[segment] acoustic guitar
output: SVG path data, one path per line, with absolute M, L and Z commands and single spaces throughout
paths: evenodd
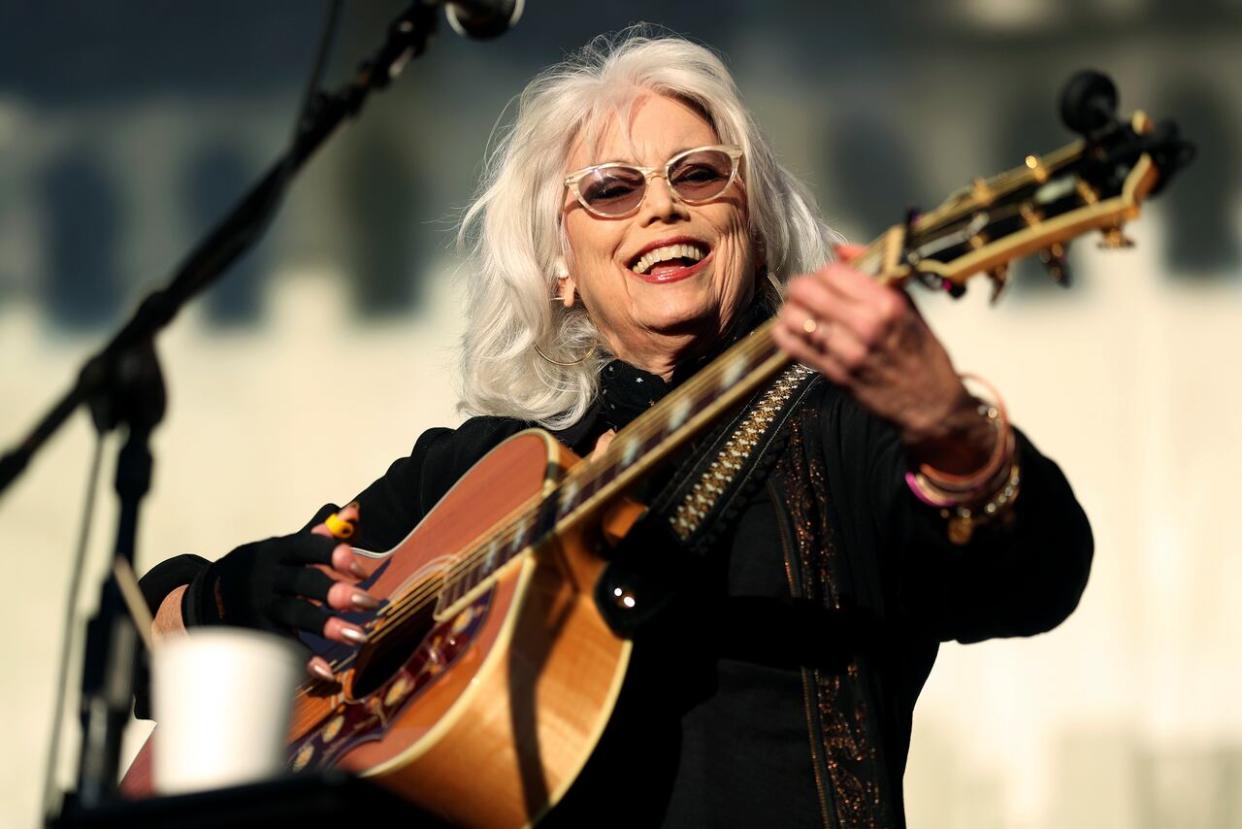
M 370 640 L 358 649 L 335 646 L 327 654 L 340 682 L 311 681 L 297 692 L 287 756 L 293 771 L 334 765 L 376 780 L 453 824 L 484 829 L 507 829 L 533 824 L 562 797 L 591 754 L 610 716 L 630 660 L 631 644 L 607 624 L 596 595 L 608 545 L 625 536 L 645 510 L 626 493 L 670 456 L 786 368 L 790 359 L 775 347 L 768 321 L 622 430 L 604 452 L 583 461 L 542 430 L 527 430 L 508 439 L 480 460 L 397 546 L 385 552 L 358 551 L 367 563 L 369 591 L 385 602 L 367 626 Z M 958 296 L 971 276 L 985 274 L 998 295 L 1006 283 L 1008 262 L 1039 252 L 1055 278 L 1065 283 L 1064 246 L 1074 237 L 1100 230 L 1105 247 L 1127 246 L 1122 227 L 1138 216 L 1141 203 L 1192 157 L 1193 149 L 1168 121 L 1157 127 L 1140 111 L 1124 123 L 1114 120 L 1115 90 L 1104 76 L 1084 73 L 1072 80 L 1062 103 L 1063 117 L 1083 138 L 1046 156 L 1028 156 L 1022 166 L 988 179 L 978 179 L 930 212 L 910 215 L 874 241 L 854 265 L 887 283 L 914 281 Z M 151 744 L 149 740 L 123 780 L 122 791 L 134 797 L 150 792 Z M 623 611 L 644 597 L 619 589 L 606 596 Z

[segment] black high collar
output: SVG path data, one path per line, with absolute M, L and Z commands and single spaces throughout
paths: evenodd
M 675 388 L 688 379 L 743 337 L 747 335 L 772 315 L 772 310 L 763 301 L 756 301 L 738 316 L 725 335 L 706 353 L 678 365 L 669 381 L 618 359 L 605 364 L 601 370 L 597 403 L 598 415 L 608 427 L 619 431 Z

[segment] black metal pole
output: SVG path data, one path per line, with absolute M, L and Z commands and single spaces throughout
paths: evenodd
M 88 404 L 100 435 L 123 426 L 127 436 L 118 458 L 115 486 L 120 501 L 114 556 L 133 562 L 141 501 L 149 490 L 153 461 L 148 438 L 162 418 L 166 404 L 165 390 L 154 346 L 155 337 L 193 297 L 215 281 L 232 262 L 261 236 L 295 173 L 347 117 L 356 116 L 372 90 L 385 88 L 411 58 L 421 54 L 434 27 L 437 2 L 418 0 L 390 25 L 385 42 L 372 59 L 363 63 L 351 82 L 336 94 L 315 94 L 300 120 L 291 146 L 216 228 L 193 249 L 165 287 L 148 295 L 114 337 L 85 363 L 72 387 L 15 448 L 0 458 L 0 494 L 18 476 L 38 450 L 80 404 Z M 99 607 L 88 624 L 80 706 L 83 734 L 75 806 L 90 810 L 113 798 L 118 775 L 121 735 L 130 710 L 136 659 L 140 657 L 137 634 L 109 571 L 101 590 Z
M 115 580 L 106 576 L 101 587 L 99 606 L 87 626 L 80 705 L 83 738 L 78 770 L 77 799 L 82 808 L 95 808 L 109 800 L 118 780 L 121 737 L 131 707 L 136 660 L 140 657 L 138 634 L 125 609 Z M 150 488 L 153 464 L 149 438 L 166 411 L 166 391 L 155 350 L 150 342 L 122 353 L 102 379 L 102 391 L 90 404 L 95 427 L 101 435 L 123 425 L 128 433 L 119 454 L 113 485 L 120 501 L 113 558 L 133 562 L 141 502 Z

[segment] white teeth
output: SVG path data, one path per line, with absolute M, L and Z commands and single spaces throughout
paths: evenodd
M 698 245 L 683 243 L 663 246 L 649 251 L 641 257 L 633 267 L 634 272 L 645 274 L 656 265 L 662 262 L 674 259 L 683 258 L 698 262 L 706 256 L 706 251 Z

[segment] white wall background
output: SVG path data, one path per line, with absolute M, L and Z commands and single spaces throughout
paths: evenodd
M 1242 386 L 1236 335 L 1242 321 L 1242 273 L 1179 275 L 1165 263 L 1167 217 L 1157 203 L 1132 230 L 1137 249 L 1107 254 L 1078 244 L 1079 286 L 1068 292 L 1021 293 L 991 309 L 980 286 L 959 304 L 931 296 L 920 302 L 962 369 L 981 373 L 1002 389 L 1015 420 L 1065 469 L 1094 524 L 1097 560 L 1082 605 L 1066 624 L 1043 637 L 944 647 L 918 707 L 906 785 L 910 826 L 922 829 L 1178 827 L 1209 829 L 1242 826 L 1242 676 L 1237 657 L 1242 610 L 1233 593 L 1242 580 L 1237 474 L 1242 464 Z M 267 314 L 260 327 L 224 334 L 192 311 L 160 341 L 172 397 L 168 418 L 157 434 L 155 486 L 144 510 L 138 569 L 185 550 L 218 557 L 238 543 L 297 527 L 324 501 L 347 498 L 378 475 L 429 426 L 456 423 L 454 351 L 463 316 L 453 260 L 445 257 L 427 278 L 430 290 L 422 309 L 375 321 L 350 310 L 347 270 L 321 253 L 342 218 L 333 194 L 343 174 L 340 149 L 313 164 L 272 233 L 284 252 L 267 272 Z M 857 239 L 881 231 L 854 218 L 825 168 L 824 127 L 848 112 L 875 108 L 908 143 L 924 187 L 939 194 L 997 166 L 993 136 L 1011 110 L 1009 75 L 1045 66 L 1058 77 L 1090 58 L 1120 74 L 1125 106 L 1147 105 L 1170 63 L 1221 78 L 1238 77 L 1242 52 L 1224 27 L 1054 43 L 1045 64 L 985 42 L 931 50 L 914 73 L 877 71 L 821 79 L 830 93 L 809 96 L 807 70 L 773 28 L 738 43 L 730 54 L 745 91 L 785 162 L 818 183 L 829 218 Z M 30 291 L 43 266 L 40 237 L 47 213 L 29 183 L 57 150 L 89 136 L 126 180 L 125 207 L 133 218 L 124 264 L 137 286 L 151 285 L 194 232 L 169 209 L 178 158 L 219 130 L 268 158 L 286 128 L 288 102 L 150 100 L 91 108 L 43 108 L 5 96 L 0 82 L 0 189 L 16 196 L 0 206 L 0 443 L 7 447 L 57 395 L 100 334 L 69 334 L 49 323 Z M 0 760 L 0 827 L 36 825 L 73 544 L 77 534 L 91 442 L 87 418 L 79 414 L 0 502 L 0 523 L 10 566 L 0 622 L 10 644 L 0 695 L 10 716 Z M 467 169 L 481 156 L 482 125 L 500 109 L 489 101 L 452 118 L 443 106 L 412 107 L 434 139 L 417 146 L 421 168 L 468 154 Z M 91 604 L 114 529 L 109 447 L 75 630 Z M 1003 30 L 1050 25 L 1040 3 L 958 3 Z M 521 85 L 529 68 L 482 60 L 488 76 Z M 76 734 L 70 719 L 60 779 L 71 780 Z M 1208 164 L 1232 163 L 1237 144 L 1209 148 Z M 1237 131 L 1242 114 L 1236 93 L 1221 115 Z M 901 214 L 901 182 L 879 182 Z M 391 107 L 373 113 L 391 127 L 407 113 Z M 1225 224 L 1242 230 L 1236 189 Z M 1018 147 L 1006 164 L 1051 146 Z M 1052 119 L 1052 101 L 1028 102 Z M 1098 3 L 1112 13 L 1142 4 Z M 144 736 L 141 724 L 131 732 L 130 752 Z

